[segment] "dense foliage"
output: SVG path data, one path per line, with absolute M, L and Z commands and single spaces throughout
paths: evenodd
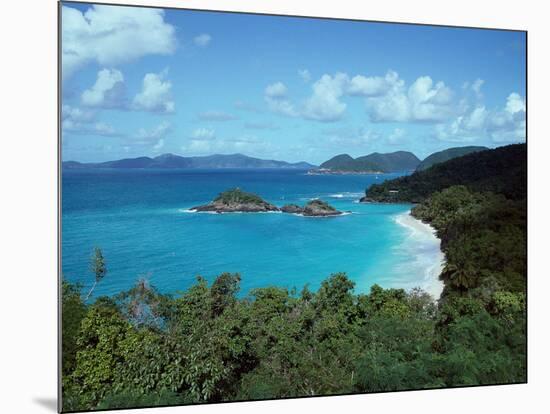
M 525 144 L 516 144 L 490 150 L 472 153 L 437 164 L 426 170 L 416 172 L 411 175 L 373 185 L 366 192 L 365 201 L 400 202 L 422 202 L 433 193 L 455 185 L 464 185 L 475 191 L 488 191 L 505 195 L 508 199 L 518 200 L 525 199 L 527 190 L 527 152 Z
M 325 281 L 316 293 L 305 288 L 299 293 L 276 287 L 254 289 L 248 297 L 238 298 L 239 275 L 226 273 L 219 276 L 210 287 L 203 278 L 179 297 L 164 296 L 142 281 L 130 291 L 113 298 L 99 298 L 90 306 L 80 302 L 78 307 L 85 310 L 78 328 L 68 325 L 67 334 L 74 338 L 63 378 L 63 405 L 64 411 L 269 398 L 412 389 L 479 384 L 489 384 L 525 381 L 525 317 L 524 298 L 519 292 L 496 290 L 486 295 L 449 295 L 439 308 L 430 295 L 419 290 L 383 289 L 374 284 L 369 294 L 353 294 L 354 283 L 343 274 L 334 274 Z M 74 299 L 70 294 L 64 298 L 64 306 Z
M 412 197 L 421 196 L 424 201 L 412 209 L 413 216 L 433 225 L 442 241 L 447 262 L 441 276 L 446 287 L 438 302 L 422 290 L 384 289 L 374 284 L 368 294 L 353 294 L 354 284 L 344 273 L 330 275 L 315 293 L 305 287 L 299 292 L 276 287 L 254 289 L 245 296 L 239 296 L 240 275 L 223 273 L 210 285 L 200 276 L 192 287 L 176 296 L 163 295 L 145 281 L 140 281 L 133 289 L 113 297 L 99 297 L 92 304 L 82 299 L 79 287 L 63 281 L 63 410 L 67 411 L 210 402 L 488 384 L 526 382 L 526 215 L 524 146 L 512 146 L 501 149 L 472 154 L 437 165 L 424 172 L 412 176 L 405 182 L 400 179 L 378 188 L 400 188 Z M 440 166 L 446 166 L 456 174 L 455 184 L 440 188 L 453 177 Z M 501 169 L 483 154 L 497 153 Z M 508 170 L 517 175 L 506 189 L 502 180 L 509 178 Z M 475 163 L 477 172 L 459 167 L 461 158 L 470 169 Z
M 441 163 L 457 157 L 460 157 L 473 152 L 477 152 L 489 149 L 487 147 L 479 146 L 465 146 L 461 147 L 449 148 L 445 150 L 433 153 L 427 157 L 417 166 L 416 170 L 418 171 L 425 170 L 438 163 Z
M 464 186 L 454 186 L 436 193 L 425 202 L 413 208 L 412 213 L 415 217 L 432 224 L 437 230 L 438 236 L 442 241 L 442 248 L 446 255 L 447 264 L 441 276 L 446 282 L 446 291 L 466 291 L 473 296 L 487 296 L 495 291 L 502 290 L 520 293 L 525 291 L 527 268 L 527 233 L 526 200 L 510 200 L 501 195 L 473 192 Z
M 238 187 L 234 189 L 228 190 L 221 193 L 214 199 L 214 202 L 217 202 L 225 204 L 235 204 L 244 203 L 260 204 L 264 203 L 263 199 L 255 194 L 246 192 L 239 189 Z

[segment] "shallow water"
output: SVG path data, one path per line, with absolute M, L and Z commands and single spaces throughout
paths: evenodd
M 242 278 L 241 293 L 246 295 L 252 288 L 270 285 L 301 288 L 307 283 L 311 289 L 317 289 L 323 279 L 336 272 L 346 272 L 356 283 L 356 292 L 367 292 L 372 284 L 377 283 L 385 287 L 403 287 L 426 286 L 427 267 L 434 266 L 438 251 L 433 249 L 433 236 L 424 232 L 415 232 L 395 219 L 410 209 L 410 205 L 368 204 L 357 203 L 367 186 L 400 174 L 370 175 L 306 175 L 303 171 L 261 170 L 69 170 L 63 172 L 62 215 L 62 265 L 64 278 L 90 286 L 94 278 L 89 269 L 89 257 L 95 245 L 101 247 L 107 262 L 108 274 L 95 290 L 95 295 L 114 294 L 130 287 L 142 276 L 164 292 L 182 291 L 192 285 L 199 274 L 211 281 L 222 272 L 239 272 Z M 279 213 L 206 214 L 188 212 L 191 207 L 208 202 L 220 192 L 233 187 L 256 193 L 266 200 L 278 206 L 288 203 L 303 204 L 314 198 L 321 198 L 341 210 L 352 214 L 327 218 L 315 218 Z

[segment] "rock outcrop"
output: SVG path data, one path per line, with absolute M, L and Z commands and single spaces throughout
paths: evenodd
M 329 204 L 323 201 L 317 199 L 309 202 L 303 207 L 293 204 L 286 205 L 281 208 L 281 211 L 286 213 L 299 214 L 312 217 L 334 216 L 342 214 L 342 212 L 329 205 Z

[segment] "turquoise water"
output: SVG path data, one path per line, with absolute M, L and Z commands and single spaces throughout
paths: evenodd
M 413 285 L 424 277 L 424 265 L 408 266 L 419 261 L 410 230 L 396 222 L 396 217 L 410 210 L 410 205 L 358 204 L 367 186 L 399 175 L 307 175 L 302 171 L 260 170 L 66 170 L 62 177 L 62 266 L 64 277 L 87 287 L 94 281 L 89 269 L 90 254 L 95 246 L 101 247 L 107 260 L 108 274 L 95 290 L 95 295 L 112 295 L 129 288 L 140 278 L 144 277 L 163 292 L 175 292 L 187 289 L 200 274 L 211 282 L 221 272 L 239 272 L 242 278 L 241 293 L 246 294 L 252 288 L 273 285 L 300 289 L 306 284 L 316 290 L 323 279 L 336 272 L 346 272 L 356 283 L 356 292 L 366 292 L 374 282 L 387 287 L 399 284 Z M 209 201 L 222 191 L 234 187 L 256 193 L 268 201 L 279 206 L 290 202 L 302 204 L 313 198 L 322 198 L 340 210 L 351 211 L 348 215 L 329 218 L 311 218 L 279 213 L 210 214 L 188 212 L 189 208 Z

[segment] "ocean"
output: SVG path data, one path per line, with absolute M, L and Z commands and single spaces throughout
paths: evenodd
M 306 285 L 315 291 L 324 279 L 336 272 L 345 272 L 356 284 L 355 293 L 367 292 L 375 282 L 383 287 L 422 287 L 428 291 L 433 290 L 433 271 L 440 261 L 439 242 L 431 231 L 412 225 L 407 217 L 411 204 L 362 204 L 357 201 L 371 184 L 397 177 L 402 174 L 356 175 L 308 175 L 302 170 L 122 170 L 83 169 L 79 170 L 64 170 L 62 174 L 62 270 L 64 279 L 82 284 L 85 291 L 91 286 L 94 277 L 90 270 L 90 257 L 95 246 L 102 248 L 109 272 L 95 289 L 94 296 L 113 295 L 132 287 L 141 277 L 164 293 L 176 293 L 191 287 L 199 274 L 211 282 L 222 272 L 238 272 L 242 276 L 240 295 L 247 295 L 253 288 L 271 286 L 302 289 Z M 311 199 L 319 198 L 350 214 L 336 217 L 305 217 L 280 213 L 246 213 L 214 214 L 190 212 L 190 208 L 210 201 L 220 192 L 235 187 L 260 195 L 265 200 L 278 206 L 289 203 L 304 204 Z

